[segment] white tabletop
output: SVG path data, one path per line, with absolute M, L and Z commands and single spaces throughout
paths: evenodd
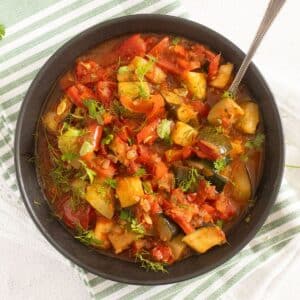
M 16 236 L 15 240 L 3 238 L 0 242 L 0 255 L 1 259 L 0 276 L 0 299 L 61 300 L 69 299 L 76 300 L 89 299 L 86 288 L 75 272 L 61 260 L 38 248 L 38 244 L 24 243 L 18 243 L 18 237 L 22 237 L 24 228 L 20 226 L 15 230 Z M 296 113 L 300 114 L 300 62 L 299 57 L 300 49 L 299 20 L 300 2 L 296 0 L 289 0 L 267 35 L 256 55 L 254 60 L 276 94 L 283 90 L 285 97 L 280 99 L 286 103 L 279 103 L 285 130 L 287 145 L 287 163 L 300 165 L 300 155 L 299 151 L 300 143 L 300 121 Z M 184 5 L 192 19 L 217 31 L 231 40 L 246 52 L 268 1 L 258 0 L 213 0 L 184 0 Z M 300 291 L 299 277 L 300 263 L 300 250 L 290 262 L 288 262 L 272 282 L 269 282 L 268 287 L 260 293 L 251 293 L 249 287 L 260 290 L 260 282 L 272 272 L 276 272 L 276 259 L 272 260 L 231 289 L 230 293 L 224 298 L 229 299 L 235 299 L 239 294 L 239 300 L 248 299 L 299 299 Z M 286 177 L 290 185 L 300 192 L 300 169 L 286 169 Z

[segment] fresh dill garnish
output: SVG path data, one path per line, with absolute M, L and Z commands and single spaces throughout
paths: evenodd
M 179 37 L 174 37 L 172 40 L 172 45 L 174 45 L 174 46 L 178 44 L 181 40 Z
M 104 145 L 109 145 L 112 141 L 114 137 L 115 136 L 111 133 L 109 134 L 108 134 L 102 139 L 101 143 Z
M 145 88 L 143 84 L 139 84 L 138 86 L 139 90 L 139 96 L 144 99 L 150 98 L 149 97 L 149 93 Z
M 156 60 L 154 57 L 150 56 L 148 56 L 149 60 L 145 63 L 143 62 L 138 64 L 137 69 L 136 67 L 135 74 L 136 74 L 139 81 L 144 81 L 144 78 L 147 73 L 153 69 L 154 64 Z
M 258 133 L 253 139 L 249 139 L 245 144 L 245 148 L 246 147 L 249 149 L 253 149 L 257 150 L 260 149 L 265 139 L 265 135 L 261 133 Z
M 0 39 L 1 41 L 4 37 L 6 32 L 5 26 L 2 24 L 0 24 Z
M 104 180 L 104 184 L 114 189 L 116 189 L 117 185 L 117 183 L 116 179 L 111 178 L 107 178 Z
M 157 133 L 160 138 L 167 142 L 168 142 L 172 139 L 170 137 L 171 131 L 171 127 L 172 121 L 171 121 L 167 119 L 162 119 L 164 120 L 161 120 L 157 128 Z
M 106 111 L 104 107 L 96 100 L 92 99 L 88 99 L 83 101 L 84 106 L 87 107 L 90 119 L 91 118 L 97 120 L 97 122 L 101 125 L 103 125 L 103 116 Z
M 78 154 L 70 152 L 62 154 L 61 159 L 63 161 L 68 162 L 72 161 L 77 158 L 78 158 Z
M 61 161 L 56 160 L 56 165 L 50 172 L 50 176 L 52 179 L 54 184 L 60 189 L 64 192 L 68 192 L 70 190 L 70 186 L 69 181 L 71 177 L 72 173 L 72 170 L 68 168 L 65 167 Z
M 233 93 L 229 91 L 226 91 L 222 94 L 222 98 L 229 98 L 234 99 L 235 97 L 234 93 Z
M 159 272 L 168 273 L 168 272 L 165 267 L 166 265 L 165 263 L 155 262 L 152 261 L 148 259 L 150 253 L 144 250 L 137 253 L 136 253 L 135 257 L 136 261 L 141 263 L 141 267 L 145 269 L 147 270 L 145 271 L 150 271 Z
M 146 194 L 150 195 L 154 194 L 151 183 L 149 182 L 151 181 L 143 181 L 142 184 L 143 189 Z
M 139 176 L 137 177 L 142 176 L 146 175 L 146 170 L 144 168 L 140 168 L 132 175 L 135 176 Z
M 88 168 L 86 164 L 81 160 L 78 161 L 82 164 L 82 165 L 85 172 L 85 173 L 82 177 L 81 175 L 81 179 L 86 180 L 84 179 L 88 178 L 91 184 L 92 182 L 93 184 L 94 178 L 96 175 L 96 174 L 92 169 Z
M 80 149 L 80 156 L 83 156 L 94 151 L 94 147 L 90 142 L 86 141 L 84 141 Z
M 77 231 L 78 233 L 74 237 L 82 243 L 88 246 L 100 246 L 102 243 L 102 241 L 96 238 L 96 237 L 93 231 L 91 230 L 84 230 L 81 226 L 77 226 Z
M 129 229 L 133 232 L 138 234 L 138 238 L 144 236 L 145 232 L 145 230 L 142 224 L 138 223 L 137 219 L 134 217 L 132 215 L 130 211 L 125 209 L 122 209 L 120 212 L 120 219 L 124 221 L 126 221 L 127 224 Z
M 214 161 L 213 166 L 214 164 L 214 168 L 217 173 L 219 173 L 224 170 L 229 163 L 230 163 L 230 159 L 229 158 L 225 156 L 225 157 L 217 159 L 218 160 Z
M 197 182 L 197 180 L 199 180 L 200 175 L 197 169 L 195 168 L 191 168 L 189 171 L 186 179 L 180 180 L 179 184 L 179 188 L 183 189 L 181 190 L 185 192 L 186 192 L 190 189 L 193 184 Z
M 220 219 L 218 219 L 215 224 L 216 224 L 216 226 L 220 227 L 222 230 L 223 224 L 224 226 L 224 221 Z
M 112 113 L 113 113 L 118 116 L 121 117 L 127 117 L 131 115 L 132 113 L 123 106 L 118 100 L 114 100 L 112 104 Z

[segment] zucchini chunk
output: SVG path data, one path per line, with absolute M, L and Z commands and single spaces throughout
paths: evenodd
M 257 104 L 253 102 L 247 101 L 249 102 L 244 102 L 239 105 L 243 109 L 244 113 L 244 114 L 236 125 L 237 128 L 241 131 L 247 134 L 255 134 L 257 126 L 259 122 L 259 109 Z
M 87 186 L 85 198 L 96 211 L 105 217 L 109 219 L 113 218 L 114 212 L 114 206 L 112 190 L 109 186 L 103 184 L 103 180 L 96 178 L 93 183 Z
M 191 105 L 183 104 L 178 108 L 177 112 L 177 116 L 178 120 L 186 123 L 191 122 L 189 121 L 193 120 L 197 119 L 197 114 L 198 114 L 193 108 Z
M 178 234 L 180 235 L 175 236 L 171 241 L 167 242 L 168 245 L 171 249 L 174 256 L 175 261 L 176 261 L 184 257 L 187 251 L 187 245 L 181 240 L 185 237 L 184 236 L 183 234 Z
M 183 146 L 189 146 L 193 144 L 198 134 L 197 130 L 192 127 L 189 125 L 180 121 L 176 122 L 176 123 L 171 135 L 172 139 L 174 143 Z
M 118 254 L 129 248 L 130 245 L 137 239 L 137 235 L 134 233 L 126 230 L 117 225 L 113 227 L 113 229 L 108 235 L 108 237 L 113 247 L 116 254 Z
M 244 115 L 244 111 L 243 110 L 233 99 L 229 98 L 225 98 L 223 99 L 222 99 L 213 106 L 210 111 L 208 115 L 207 119 L 209 123 L 216 126 L 220 125 L 223 119 L 228 120 L 228 121 L 231 125 L 235 123 Z
M 138 98 L 142 98 L 146 99 L 150 97 L 150 90 L 149 86 L 147 82 L 142 82 L 137 81 L 133 82 L 119 82 L 118 85 L 118 93 L 119 97 L 125 96 L 130 98 L 133 99 Z
M 113 226 L 113 221 L 108 219 L 104 217 L 98 217 L 96 223 L 94 230 L 95 237 L 100 241 L 101 241 L 101 245 L 100 243 L 99 247 L 105 249 L 109 249 L 111 245 L 111 244 L 108 238 L 108 233 L 112 230 Z
M 211 248 L 217 245 L 221 245 L 225 243 L 226 241 L 225 235 L 223 231 L 217 226 L 206 226 L 200 228 L 193 232 L 185 236 L 182 240 L 184 242 L 190 247 L 199 253 L 204 253 Z
M 207 85 L 206 80 L 206 76 L 204 73 L 192 72 L 185 72 L 183 76 L 184 78 L 185 83 L 190 93 L 195 97 L 200 100 L 204 100 L 206 96 L 206 87 Z
M 183 98 L 179 95 L 173 92 L 166 90 L 162 90 L 161 93 L 164 98 L 168 104 L 175 105 L 181 105 L 183 102 Z
M 209 82 L 210 86 L 212 86 L 216 88 L 223 89 L 227 86 L 230 80 L 232 74 L 233 68 L 233 64 L 229 63 L 225 64 L 220 66 L 217 76 L 216 77 L 216 78 Z
M 142 182 L 140 178 L 136 176 L 132 176 L 134 177 L 125 177 L 118 179 L 116 190 L 116 193 L 119 200 L 122 208 L 128 207 L 133 205 L 139 202 L 142 196 L 143 198 L 144 194 L 144 190 L 143 192 Z
M 177 225 L 166 217 L 165 215 L 161 214 L 157 214 L 154 218 L 154 225 L 157 236 L 163 241 L 170 241 L 174 235 L 175 236 L 178 233 L 179 229 Z

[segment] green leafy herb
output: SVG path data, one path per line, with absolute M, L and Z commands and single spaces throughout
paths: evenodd
M 188 175 L 186 179 L 180 181 L 179 185 L 179 189 L 180 188 L 185 192 L 189 190 L 193 184 L 197 182 L 197 180 L 199 180 L 200 175 L 197 169 L 195 168 L 191 168 L 189 171 Z
M 113 134 L 109 134 L 107 135 L 102 139 L 101 143 L 105 145 L 107 145 L 111 143 L 114 137 L 114 136 Z
M 138 64 L 137 68 L 136 68 L 135 72 L 139 80 L 140 81 L 144 81 L 144 77 L 147 73 L 153 69 L 153 66 L 156 60 L 154 57 L 150 56 L 148 56 L 149 60 L 148 59 L 147 63 L 142 63 Z
M 174 45 L 174 46 L 178 44 L 181 40 L 179 37 L 176 37 L 172 39 L 172 45 Z
M 106 178 L 104 182 L 106 185 L 114 189 L 116 189 L 117 185 L 117 183 L 116 179 L 110 178 Z
M 143 189 L 146 194 L 150 195 L 154 194 L 151 183 L 149 181 L 146 181 L 142 182 Z
M 171 121 L 167 119 L 162 119 L 157 128 L 157 133 L 160 138 L 167 142 L 169 142 L 171 140 L 170 137 L 171 131 L 171 127 L 172 121 Z
M 146 174 L 146 170 L 143 168 L 139 168 L 134 174 L 133 176 L 144 176 Z
M 84 179 L 88 178 L 91 184 L 92 182 L 93 184 L 94 178 L 96 175 L 96 174 L 92 169 L 88 168 L 86 164 L 81 160 L 78 161 L 82 164 L 82 165 L 85 172 L 85 173 L 82 177 L 81 175 L 81 179 L 86 180 Z
M 102 241 L 96 238 L 94 232 L 91 230 L 85 230 L 80 226 L 79 225 L 77 229 L 78 233 L 78 234 L 74 236 L 77 239 L 82 243 L 88 246 L 100 246 L 102 243 Z
M 132 113 L 123 106 L 118 100 L 114 100 L 112 104 L 112 113 L 113 113 L 118 116 L 121 117 L 127 117 L 132 115 Z
M 61 159 L 62 161 L 67 162 L 73 161 L 74 159 L 78 158 L 78 154 L 69 152 L 70 153 L 66 153 L 62 154 Z
M 81 147 L 80 152 L 80 156 L 83 156 L 94 151 L 94 147 L 90 142 L 86 141 L 84 141 Z
M 140 237 L 144 236 L 145 232 L 145 230 L 142 224 L 138 223 L 137 219 L 136 218 L 132 216 L 131 212 L 128 210 L 123 209 L 120 213 L 120 219 L 126 221 L 130 230 L 133 232 L 138 234 L 138 237 Z
M 140 251 L 142 252 L 138 252 L 135 256 L 137 262 L 138 260 L 141 264 L 141 267 L 149 271 L 159 272 L 168 273 L 168 272 L 165 267 L 167 265 L 164 263 L 150 261 L 147 257 L 149 257 L 149 253 L 146 251 Z
M 233 93 L 229 91 L 225 91 L 222 96 L 222 98 L 229 98 L 234 99 L 235 97 L 234 93 Z
M 250 149 L 256 149 L 256 150 L 260 149 L 265 139 L 265 135 L 261 133 L 258 133 L 254 138 L 249 140 L 245 143 L 245 147 L 249 148 Z
M 5 31 L 5 26 L 2 24 L 0 24 L 0 40 L 2 40 L 4 38 L 6 30 Z
M 101 125 L 103 125 L 103 115 L 106 111 L 104 107 L 96 100 L 92 99 L 88 99 L 83 101 L 84 106 L 87 107 L 89 114 L 90 118 L 97 120 L 97 122 Z
M 143 84 L 139 84 L 138 86 L 139 90 L 139 96 L 144 99 L 145 99 L 149 98 L 149 94 L 147 90 L 145 88 Z
M 224 221 L 220 219 L 219 219 L 216 221 L 216 225 L 222 229 L 223 225 L 224 225 Z
M 214 163 L 214 167 L 217 173 L 218 173 L 224 170 L 226 166 L 230 163 L 230 159 L 228 157 L 225 157 L 217 159 Z

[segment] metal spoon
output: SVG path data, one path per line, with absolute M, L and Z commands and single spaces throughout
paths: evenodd
M 254 39 L 237 73 L 228 90 L 231 94 L 235 95 L 238 87 L 247 69 L 251 62 L 252 58 L 261 42 L 265 34 L 271 25 L 273 21 L 279 12 L 286 0 L 271 0 L 267 8 L 263 18 L 258 29 Z M 246 162 L 245 165 L 249 178 L 251 186 L 251 197 L 253 198 L 257 189 L 258 181 L 252 169 Z
M 265 34 L 282 7 L 286 0 L 271 0 L 267 8 L 254 39 L 250 47 L 246 56 L 245 57 L 228 90 L 230 93 L 235 94 L 240 83 L 247 69 L 251 62 L 252 58 L 261 42 Z

